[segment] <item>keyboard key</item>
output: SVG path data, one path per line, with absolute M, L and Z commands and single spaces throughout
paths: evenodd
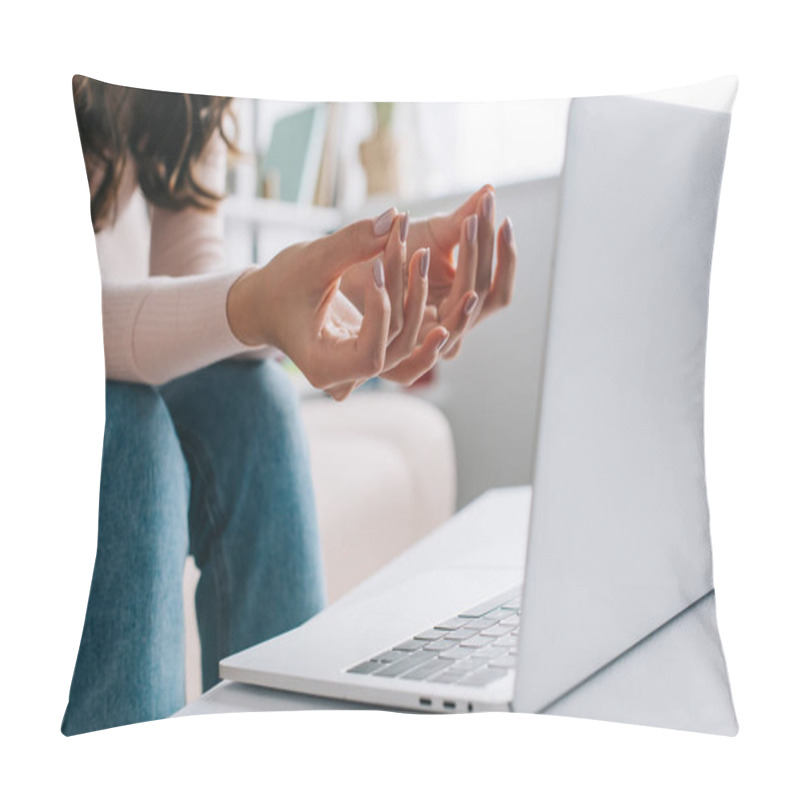
M 467 639 L 476 635 L 476 631 L 471 629 L 465 628 L 461 628 L 463 629 L 449 631 L 445 638 L 448 640 L 462 640 Z
M 485 636 L 495 637 L 499 637 L 504 636 L 508 634 L 508 628 L 504 626 L 498 624 L 493 626 L 485 629 L 480 633 Z
M 497 609 L 490 612 L 483 616 L 482 619 L 490 620 L 496 622 L 506 619 L 516 617 L 516 613 L 514 611 L 506 609 Z
M 440 653 L 440 657 L 455 660 L 474 656 L 476 651 L 471 648 L 466 648 L 462 646 L 459 646 Z
M 456 630 L 462 628 L 470 621 L 469 618 L 455 617 L 436 625 L 434 628 L 448 630 Z
M 468 675 L 457 682 L 459 685 L 479 687 L 487 685 L 503 677 L 508 674 L 507 670 L 488 667 Z
M 424 649 L 426 650 L 439 651 L 446 651 L 458 646 L 458 642 L 448 639 L 441 639 L 427 642 Z
M 519 623 L 519 613 L 513 613 L 497 620 L 498 624 L 511 627 L 517 626 Z
M 506 655 L 490 661 L 490 666 L 492 667 L 506 669 L 514 669 L 516 665 L 516 660 L 514 656 Z
M 490 599 L 460 614 L 461 617 L 481 617 L 485 614 L 502 606 L 505 602 L 509 601 L 518 593 L 519 589 L 516 589 Z
M 464 640 L 460 643 L 463 647 L 472 648 L 482 648 L 494 644 L 495 641 L 495 637 L 487 636 L 483 636 L 482 634 L 478 634 L 468 639 Z
M 463 627 L 473 630 L 480 630 L 494 626 L 495 620 L 480 618 L 472 619 L 464 620 L 468 623 Z
M 441 638 L 448 632 L 443 629 L 432 628 L 432 629 L 425 631 L 414 636 L 415 639 L 429 640 L 433 640 Z
M 373 658 L 372 660 L 387 663 L 392 663 L 408 656 L 409 655 L 408 651 L 395 649 L 393 650 L 387 651 Z
M 444 672 L 435 675 L 428 680 L 433 683 L 454 683 L 465 677 L 468 673 L 464 671 L 455 669 L 449 669 Z
M 425 646 L 426 642 L 425 640 L 417 639 L 412 639 L 394 647 L 393 650 L 401 650 L 410 652 L 412 651 L 421 650 Z
M 441 661 L 434 659 L 400 676 L 401 679 L 416 680 L 423 680 L 447 669 L 450 663 L 447 661 Z
M 454 665 L 454 669 L 467 673 L 472 672 L 488 665 L 491 659 L 487 657 L 482 657 L 474 656 L 469 658 L 457 661 Z
M 506 635 L 495 639 L 495 646 L 499 647 L 503 647 L 510 648 L 515 646 L 516 642 L 516 638 L 510 635 Z
M 489 647 L 474 651 L 477 658 L 478 657 L 492 659 L 501 657 L 508 653 L 508 649 L 500 647 Z
M 420 650 L 411 654 L 406 658 L 388 665 L 383 665 L 382 669 L 372 673 L 377 676 L 386 677 L 396 677 L 410 670 L 435 657 L 436 653 L 424 650 Z
M 347 670 L 348 673 L 357 674 L 368 674 L 373 673 L 378 669 L 385 665 L 379 661 L 369 660 Z

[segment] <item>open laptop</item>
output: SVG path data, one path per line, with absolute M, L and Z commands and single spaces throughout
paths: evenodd
M 469 537 L 437 558 L 436 567 L 334 604 L 301 627 L 221 661 L 222 678 L 285 690 L 391 707 L 444 712 L 495 710 L 544 711 L 557 705 L 621 661 L 651 676 L 654 664 L 685 663 L 692 668 L 694 691 L 709 696 L 696 668 L 709 648 L 690 646 L 672 662 L 652 642 L 670 629 L 686 642 L 701 641 L 688 628 L 692 619 L 709 631 L 712 651 L 717 646 L 703 462 L 702 408 L 708 275 L 719 188 L 735 79 L 721 79 L 695 92 L 696 102 L 673 103 L 674 98 L 616 97 L 577 99 L 571 102 L 552 274 L 547 329 L 534 449 L 534 463 L 525 564 L 512 538 L 494 535 L 503 515 L 482 515 L 486 535 Z M 731 708 L 717 728 L 726 733 L 735 722 Z M 719 670 L 718 659 L 706 671 L 711 686 Z M 684 148 L 682 132 L 697 132 Z M 705 170 L 693 169 L 699 157 Z

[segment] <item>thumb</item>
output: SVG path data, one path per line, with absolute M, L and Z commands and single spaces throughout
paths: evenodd
M 334 233 L 309 243 L 307 251 L 311 261 L 320 276 L 326 283 L 336 279 L 348 268 L 360 262 L 366 261 L 382 252 L 388 240 L 394 218 L 397 213 L 396 208 L 391 208 L 376 218 L 358 221 L 346 226 Z

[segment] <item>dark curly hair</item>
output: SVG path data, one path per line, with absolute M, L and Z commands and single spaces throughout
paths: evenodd
M 123 87 L 76 75 L 72 79 L 73 95 L 80 138 L 89 176 L 95 169 L 100 171 L 101 179 L 91 198 L 91 218 L 96 232 L 113 223 L 117 212 L 117 196 L 126 161 L 130 157 L 134 160 L 139 185 L 146 198 L 155 205 L 177 210 L 189 207 L 212 210 L 222 197 L 204 187 L 195 179 L 193 168 L 217 130 L 230 150 L 238 152 L 224 128 L 227 115 L 235 122 L 231 109 L 232 97 L 183 94 Z

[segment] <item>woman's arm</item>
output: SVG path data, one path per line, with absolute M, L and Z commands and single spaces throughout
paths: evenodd
M 217 361 L 255 349 L 261 352 L 264 348 L 250 348 L 234 336 L 229 325 L 226 309 L 228 292 L 243 272 L 232 272 L 175 278 L 169 277 L 155 277 L 134 283 L 104 283 L 102 291 L 104 346 L 107 379 L 158 385 Z
M 149 278 L 133 283 L 103 282 L 103 311 L 106 376 L 110 379 L 152 384 L 162 383 L 224 358 L 246 354 L 251 357 L 265 357 L 270 348 L 248 347 L 232 333 L 226 313 L 227 297 L 231 286 L 246 270 L 225 272 L 223 222 L 219 208 L 209 211 L 190 207 L 179 211 L 150 206 Z M 226 147 L 220 136 L 216 136 L 195 168 L 194 177 L 199 184 L 219 194 L 225 189 Z

